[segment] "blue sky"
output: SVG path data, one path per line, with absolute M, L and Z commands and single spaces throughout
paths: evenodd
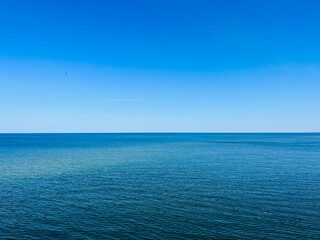
M 69 1 L 36 1 L 0 0 L 0 132 L 255 132 L 320 131 L 320 2 L 316 0 L 270 1 L 205 1 L 169 0 Z

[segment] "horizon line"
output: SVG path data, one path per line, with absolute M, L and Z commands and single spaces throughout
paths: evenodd
M 173 132 L 170 131 L 166 132 L 0 132 L 0 134 L 52 134 L 320 134 L 320 131 L 289 131 L 265 132 L 261 132 L 257 131 L 257 132 L 228 132 L 202 132 L 204 131 L 198 132 L 194 131 L 186 132 Z

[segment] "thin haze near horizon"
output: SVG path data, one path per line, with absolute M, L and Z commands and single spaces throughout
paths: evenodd
M 316 0 L 270 1 L 203 1 L 162 0 L 78 1 L 0 0 L 0 132 L 207 132 L 320 132 L 320 2 Z

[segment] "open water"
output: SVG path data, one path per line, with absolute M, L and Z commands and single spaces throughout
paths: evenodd
M 320 239 L 320 134 L 0 134 L 0 239 L 12 239 Z

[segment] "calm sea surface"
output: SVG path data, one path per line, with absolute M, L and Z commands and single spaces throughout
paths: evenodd
M 320 239 L 320 134 L 0 134 L 0 239 L 155 239 Z

